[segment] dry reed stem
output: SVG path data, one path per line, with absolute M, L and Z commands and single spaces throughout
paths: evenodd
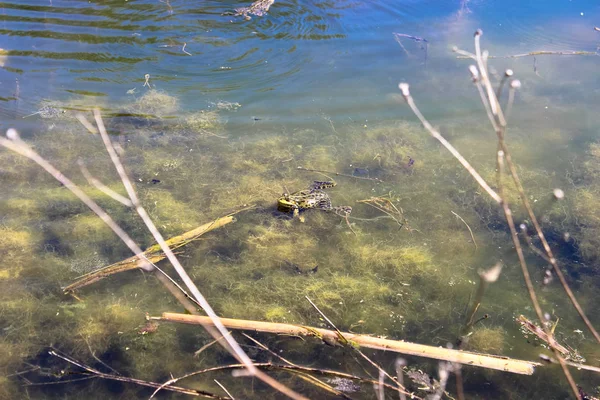
M 544 315 L 536 295 L 524 256 L 511 211 L 504 195 L 502 180 L 504 172 L 504 163 L 505 157 L 515 185 L 520 186 L 520 181 L 504 140 L 504 135 L 506 124 L 499 102 L 492 88 L 487 72 L 487 64 L 480 50 L 480 38 L 482 34 L 482 30 L 476 30 L 474 37 L 477 63 L 479 68 L 480 79 L 473 79 L 477 85 L 482 84 L 487 90 L 488 97 L 481 97 L 484 105 L 488 104 L 493 114 L 495 123 L 492 124 L 497 135 L 498 140 L 497 165 L 498 173 L 497 177 L 499 192 L 502 199 L 501 206 L 511 233 L 511 237 L 516 251 L 530 298 L 536 314 L 548 336 L 551 348 L 560 363 L 564 374 L 576 398 L 580 399 L 579 391 L 560 353 L 554 346 L 555 342 L 552 333 L 544 323 Z M 536 219 L 523 193 L 521 200 L 530 215 Z M 548 245 L 547 252 L 551 251 Z M 553 258 L 549 252 L 549 258 Z M 487 52 L 484 57 L 487 59 Z
M 94 109 L 94 115 L 96 124 L 101 137 L 106 149 L 136 211 L 184 283 L 195 299 L 202 307 L 209 317 L 214 320 L 214 327 L 219 331 L 230 350 L 235 357 L 241 362 L 249 365 L 248 369 L 251 374 L 255 371 L 250 359 L 231 336 L 227 335 L 227 331 L 219 322 L 219 318 L 205 299 L 189 276 L 172 251 L 140 202 L 136 192 L 112 143 L 105 128 L 99 109 Z
M 499 370 L 518 374 L 531 375 L 540 363 L 490 355 L 418 344 L 344 332 L 340 332 L 347 341 L 363 347 L 453 362 L 468 365 Z M 221 322 L 229 329 L 244 330 L 282 334 L 293 336 L 313 336 L 321 339 L 327 343 L 342 345 L 338 333 L 332 330 L 289 324 L 225 318 L 221 318 Z M 159 317 L 150 317 L 151 320 L 174 322 L 198 325 L 210 324 L 210 318 L 203 316 L 198 316 L 175 313 L 164 313 Z
M 481 30 L 477 30 L 475 34 L 475 55 L 455 49 L 455 51 L 475 59 L 479 68 L 472 66 L 470 70 L 491 123 L 498 136 L 498 146 L 499 150 L 497 154 L 498 180 L 500 196 L 492 191 L 487 193 L 501 205 L 503 211 L 511 232 L 511 237 L 517 253 L 524 278 L 530 298 L 539 319 L 545 329 L 550 341 L 550 346 L 559 362 L 567 380 L 576 398 L 580 399 L 579 391 L 558 350 L 553 346 L 555 342 L 551 333 L 545 325 L 543 314 L 535 293 L 522 250 L 511 211 L 503 195 L 501 176 L 503 172 L 504 161 L 505 157 L 512 177 L 520 191 L 521 196 L 522 187 L 504 140 L 504 130 L 506 126 L 506 120 L 490 82 L 487 71 L 487 52 L 482 53 L 480 47 Z M 419 111 L 410 95 L 408 84 L 402 82 L 399 87 L 412 110 L 429 132 L 435 137 L 437 133 Z M 572 302 L 592 332 L 598 340 L 597 334 L 577 302 L 564 279 L 560 280 Z M 554 261 L 553 265 L 557 271 L 559 269 L 540 228 L 538 232 L 543 243 L 549 259 Z M 487 184 L 481 177 L 467 168 L 468 163 L 464 163 L 452 152 L 451 147 L 445 146 L 461 162 L 482 187 Z M 536 222 L 536 231 L 539 227 L 523 191 L 521 198 L 524 206 Z M 487 96 L 483 95 L 480 84 L 484 86 Z M 517 81 L 512 81 L 516 84 L 510 87 L 518 88 Z M 560 270 L 557 275 L 563 276 Z

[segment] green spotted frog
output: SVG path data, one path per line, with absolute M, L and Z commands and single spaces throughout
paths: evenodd
M 285 193 L 278 199 L 278 210 L 287 213 L 292 212 L 295 217 L 299 215 L 299 212 L 309 209 L 319 209 L 327 211 L 332 211 L 341 216 L 347 216 L 353 209 L 349 206 L 343 206 L 333 207 L 329 195 L 323 189 L 334 187 L 336 183 L 332 181 L 315 181 L 306 189 L 289 194 Z

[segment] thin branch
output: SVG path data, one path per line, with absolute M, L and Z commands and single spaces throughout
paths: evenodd
M 351 175 L 337 172 L 333 171 L 327 171 L 314 169 L 310 169 L 299 166 L 296 168 L 299 170 L 311 172 L 316 172 L 324 174 L 329 174 L 338 176 L 342 176 L 354 179 L 376 181 L 374 182 L 384 183 L 384 181 L 378 178 L 364 177 Z
M 526 53 L 510 55 L 500 56 L 489 56 L 489 58 L 519 58 L 532 56 L 547 55 L 551 55 L 572 56 L 576 55 L 589 56 L 596 56 L 600 55 L 596 52 L 584 51 L 547 51 L 541 50 L 543 51 L 534 51 Z M 457 58 L 472 58 L 465 55 L 460 55 L 462 56 L 457 56 Z
M 498 203 L 500 203 L 501 199 L 498 195 L 477 172 L 463 156 L 427 121 L 417 107 L 409 91 L 409 85 L 406 83 L 400 83 L 399 87 L 402 93 L 413 112 L 419 119 L 423 125 L 435 139 L 439 141 L 463 166 L 483 189 Z
M 333 376 L 357 381 L 365 383 L 378 384 L 379 382 L 375 380 L 346 373 L 337 371 L 296 365 L 285 365 L 269 363 L 265 362 L 266 363 L 254 363 L 255 367 L 266 370 L 282 370 L 295 373 L 299 371 L 303 373 L 309 373 L 327 376 Z M 169 381 L 173 383 L 180 380 L 213 372 L 233 370 L 234 372 L 239 369 L 245 366 L 242 364 L 233 364 L 229 365 L 223 365 L 192 372 L 178 378 L 174 378 Z M 406 393 L 407 395 L 411 396 L 411 399 L 421 400 L 423 399 L 412 393 Z M 385 383 L 383 384 L 386 388 L 396 390 L 396 388 L 389 384 Z M 342 392 L 342 396 L 346 396 Z
M 471 238 L 476 250 L 477 250 L 478 247 L 473 233 L 472 230 L 465 220 L 459 215 L 453 211 L 450 212 L 453 214 L 463 222 L 467 228 L 470 234 Z
M 144 380 L 117 375 L 104 373 L 70 357 L 59 353 L 52 349 L 48 354 L 59 358 L 84 370 L 88 373 L 95 377 L 111 380 L 135 384 L 148 387 L 159 387 L 161 384 Z M 230 397 L 223 397 L 201 390 L 197 390 L 174 386 L 168 386 L 164 389 L 171 391 L 198 397 L 202 397 L 219 400 L 230 400 Z
M 235 399 L 231 394 L 217 379 L 213 379 L 216 384 L 227 394 L 231 400 L 235 400 Z
M 127 198 L 114 191 L 105 185 L 100 181 L 92 176 L 82 160 L 78 160 L 78 164 L 82 173 L 89 183 L 94 186 L 108 196 L 128 207 L 132 207 L 133 203 Z

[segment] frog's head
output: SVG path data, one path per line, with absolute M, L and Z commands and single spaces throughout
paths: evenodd
M 277 208 L 278 210 L 279 211 L 288 213 L 293 211 L 298 208 L 298 205 L 294 201 L 290 199 L 290 195 L 286 193 L 284 193 L 278 200 Z

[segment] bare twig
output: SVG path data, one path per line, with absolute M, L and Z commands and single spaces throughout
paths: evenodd
M 584 51 L 534 51 L 526 53 L 518 54 L 502 56 L 489 56 L 489 58 L 519 58 L 531 56 L 548 55 L 554 55 L 571 56 L 575 55 L 590 56 L 596 56 L 600 55 L 596 52 Z M 460 55 L 462 56 L 457 56 L 457 58 L 471 58 L 465 55 Z
M 450 212 L 453 214 L 463 222 L 467 228 L 470 234 L 471 238 L 476 250 L 477 250 L 478 247 L 473 233 L 470 227 L 462 217 L 453 211 Z
M 122 204 L 128 207 L 132 207 L 133 203 L 127 198 L 114 191 L 92 176 L 81 158 L 78 162 L 80 169 L 82 173 L 89 183 L 110 197 Z
M 48 354 L 59 358 L 84 370 L 95 377 L 105 379 L 137 384 L 138 385 L 149 387 L 157 387 L 162 386 L 158 383 L 152 382 L 134 378 L 111 374 L 106 374 L 63 354 L 59 354 L 56 350 L 51 350 Z M 223 397 L 201 390 L 197 390 L 174 386 L 166 386 L 164 389 L 171 391 L 194 396 L 220 400 L 230 400 L 229 397 Z
M 214 382 L 228 395 L 231 400 L 235 400 L 235 399 L 227 389 L 216 379 L 214 379 Z
M 600 368 L 575 362 L 565 361 L 566 364 L 575 368 L 580 369 L 586 370 L 598 373 L 600 373 Z M 542 354 L 540 354 L 540 359 L 541 359 L 546 362 L 558 364 L 558 361 L 547 356 Z M 591 397 L 590 400 L 594 400 Z M 584 400 L 588 399 L 584 398 Z

